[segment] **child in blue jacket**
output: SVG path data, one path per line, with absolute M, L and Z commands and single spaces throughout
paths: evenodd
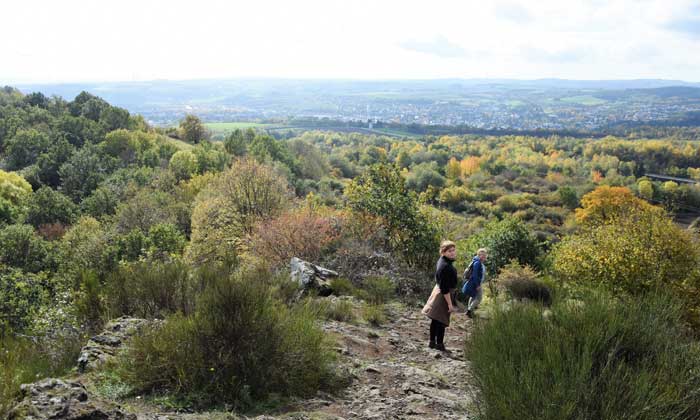
M 466 315 L 472 319 L 474 312 L 478 307 L 482 299 L 483 294 L 482 285 L 485 279 L 485 273 L 486 271 L 484 263 L 487 257 L 487 249 L 481 248 L 473 258 L 471 265 L 472 265 L 472 269 L 471 276 L 464 285 L 462 289 L 463 294 L 469 296 L 467 307 Z

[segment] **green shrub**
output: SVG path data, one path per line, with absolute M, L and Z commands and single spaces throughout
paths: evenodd
M 353 321 L 355 317 L 353 311 L 353 307 L 352 303 L 346 300 L 337 300 L 328 304 L 325 309 L 325 318 L 343 322 L 349 322 Z
M 384 276 L 369 276 L 363 280 L 362 290 L 358 292 L 360 296 L 371 304 L 379 305 L 386 303 L 394 297 L 396 292 L 395 286 L 389 278 Z
M 271 294 L 268 288 L 261 286 L 257 271 L 236 271 L 230 275 L 223 271 L 218 276 L 212 277 L 197 301 L 195 313 L 188 315 L 177 314 L 168 318 L 164 326 L 134 339 L 132 346 L 122 359 L 121 376 L 137 389 L 147 391 L 156 390 L 167 391 L 200 407 L 226 403 L 241 407 L 275 394 L 307 396 L 328 385 L 334 353 L 330 349 L 323 332 L 315 323 L 315 315 L 308 305 L 300 305 L 290 309 Z
M 378 304 L 370 304 L 364 306 L 362 315 L 364 320 L 370 324 L 376 326 L 380 326 L 387 321 L 384 305 Z
M 345 278 L 335 278 L 331 280 L 330 285 L 333 294 L 337 296 L 350 296 L 356 294 L 356 288 L 349 279 Z
M 700 376 L 700 346 L 685 335 L 681 325 L 681 311 L 669 298 L 656 296 L 624 301 L 616 301 L 600 293 L 585 296 L 582 302 L 565 301 L 555 303 L 549 316 L 544 316 L 540 308 L 534 305 L 516 305 L 507 310 L 496 310 L 491 321 L 476 324 L 466 353 L 469 359 L 480 390 L 479 404 L 484 419 L 645 419 L 696 418 L 700 410 Z
M 51 245 L 36 234 L 33 227 L 29 225 L 19 224 L 14 224 L 6 227 L 0 231 L 0 262 L 7 265 L 19 268 L 28 272 L 38 272 L 44 270 L 49 270 L 56 267 Z
M 41 306 L 48 303 L 51 285 L 47 276 L 43 273 L 36 274 L 24 272 L 18 269 L 11 269 L 5 268 L 0 270 L 0 327 L 4 324 L 14 331 L 21 332 L 30 325 L 35 314 Z
M 538 274 L 528 266 L 521 266 L 514 260 L 503 268 L 495 281 L 499 286 L 506 290 L 511 297 L 519 300 L 528 299 L 534 302 L 539 302 L 545 305 L 550 305 L 552 301 L 552 294 L 550 288 L 544 283 L 537 279 Z M 489 286 L 493 283 L 488 281 Z
M 24 338 L 14 337 L 9 334 L 3 335 L 0 330 L 0 418 L 5 418 L 15 403 L 18 395 L 20 385 L 24 383 L 30 383 L 44 377 L 57 376 L 64 374 L 74 365 L 80 351 L 81 341 L 76 337 L 66 337 L 49 340 L 39 340 L 35 341 Z
M 105 283 L 106 301 L 110 317 L 126 315 L 148 318 L 161 318 L 168 314 L 180 311 L 190 313 L 193 305 L 194 283 L 190 278 L 190 271 L 186 264 L 179 261 L 171 262 L 138 262 L 120 265 L 117 270 L 107 275 Z
M 101 294 L 101 286 L 98 277 L 95 272 L 89 271 L 82 271 L 81 278 L 80 289 L 76 296 L 75 304 L 78 320 L 90 331 L 95 332 L 102 328 L 105 309 L 102 295 Z
M 458 242 L 458 249 L 462 251 L 459 258 L 458 266 L 467 266 L 479 248 L 486 248 L 488 252 L 488 259 L 485 265 L 490 275 L 495 275 L 507 264 L 513 259 L 524 265 L 537 266 L 538 260 L 541 253 L 541 248 L 536 238 L 529 229 L 522 221 L 509 217 L 500 221 L 495 220 L 486 224 L 481 232 L 471 237 L 464 246 Z

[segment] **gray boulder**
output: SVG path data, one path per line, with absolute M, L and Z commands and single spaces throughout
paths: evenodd
M 77 382 L 71 382 L 53 378 L 48 378 L 32 384 L 21 384 L 22 401 L 9 412 L 8 420 L 17 420 L 21 419 L 32 420 L 54 419 L 77 420 L 136 420 L 136 416 L 128 413 L 112 405 L 90 400 L 84 386 Z
M 320 296 L 326 296 L 330 295 L 332 291 L 330 287 L 330 279 L 338 276 L 337 272 L 321 267 L 293 256 L 290 263 L 291 280 L 297 283 L 301 289 L 302 294 L 312 290 L 316 290 Z

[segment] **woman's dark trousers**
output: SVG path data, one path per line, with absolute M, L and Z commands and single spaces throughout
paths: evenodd
M 445 325 L 438 321 L 432 320 L 430 327 L 430 342 L 437 344 L 443 344 L 444 340 L 445 330 Z

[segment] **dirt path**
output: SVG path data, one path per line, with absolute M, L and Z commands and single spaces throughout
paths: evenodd
M 303 410 L 345 418 L 380 419 L 467 419 L 472 417 L 474 409 L 472 401 L 474 391 L 468 384 L 469 363 L 464 360 L 464 342 L 470 320 L 460 313 L 453 315 L 451 326 L 447 329 L 445 343 L 450 352 L 441 352 L 427 348 L 429 323 L 417 308 L 392 307 L 389 322 L 381 328 L 337 322 L 327 322 L 325 330 L 338 336 L 342 347 L 338 349 L 352 365 L 355 379 L 350 387 L 339 396 L 306 404 Z

